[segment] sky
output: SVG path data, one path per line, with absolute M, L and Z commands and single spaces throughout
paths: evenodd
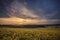
M 60 24 L 60 0 L 0 0 L 0 25 L 23 25 L 26 24 L 24 25 L 33 24 Z

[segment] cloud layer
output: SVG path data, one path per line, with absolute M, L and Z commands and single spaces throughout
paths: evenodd
M 48 1 L 48 2 L 45 0 L 45 1 L 42 1 L 42 0 L 39 1 L 39 0 L 35 0 L 35 1 L 34 0 L 33 1 L 32 0 L 31 1 L 29 0 L 29 1 L 26 0 L 26 1 L 23 0 L 23 1 L 21 0 L 19 1 L 19 0 L 14 0 L 14 1 L 11 0 L 10 2 L 6 0 L 6 1 L 3 0 L 1 1 L 2 3 L 0 3 L 0 4 L 3 4 L 3 6 L 1 5 L 1 8 L 0 9 L 3 9 L 0 11 L 0 23 L 1 25 L 56 24 L 58 23 L 59 24 L 60 23 L 60 16 L 59 16 L 59 11 L 58 8 L 56 8 L 57 7 L 57 4 L 55 5 L 55 4 L 50 4 L 51 2 L 53 3 L 52 1 Z M 10 4 L 8 5 L 8 4 Z M 4 18 L 4 17 L 6 17 Z M 48 2 L 49 2 L 49 3 Z M 3 7 L 4 6 L 4 7 Z M 3 18 L 2 18 L 3 17 Z

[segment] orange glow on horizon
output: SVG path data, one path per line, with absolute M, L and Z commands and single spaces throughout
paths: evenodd
M 52 22 L 56 22 L 60 20 L 53 20 L 41 19 L 28 19 L 27 17 L 27 19 L 15 17 L 11 17 L 9 18 L 0 18 L 0 25 L 22 25 L 35 24 L 44 24 Z
M 0 22 L 1 20 L 0 24 L 4 24 L 8 25 L 12 24 L 10 25 L 20 25 L 29 24 L 36 24 L 38 22 L 35 20 L 30 19 L 26 19 L 15 17 L 11 17 L 13 18 L 0 18 Z M 33 22 L 34 23 L 32 23 L 32 22 Z

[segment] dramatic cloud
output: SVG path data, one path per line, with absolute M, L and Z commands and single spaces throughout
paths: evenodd
M 7 8 L 8 13 L 7 11 L 7 13 L 9 17 L 13 17 L 16 16 L 14 17 L 18 16 L 17 17 L 30 18 L 39 18 L 41 17 L 37 15 L 33 10 L 29 10 L 26 6 L 16 1 L 15 0 L 12 4 L 11 2 L 11 7 Z M 8 11 L 8 9 L 9 9 L 9 10 Z
M 21 25 L 34 24 L 55 24 L 60 23 L 60 13 L 59 9 L 60 11 L 59 7 L 59 3 L 56 2 L 58 1 L 54 1 L 54 2 L 51 0 L 48 1 L 44 0 L 39 0 L 41 1 L 37 0 L 14 0 L 12 1 L 13 0 L 9 1 L 5 0 L 7 1 L 1 0 L 1 1 L 0 5 L 1 3 L 0 7 L 1 5 L 0 12 L 0 24 L 3 25 Z M 57 4 L 58 4 L 58 5 L 57 6 Z

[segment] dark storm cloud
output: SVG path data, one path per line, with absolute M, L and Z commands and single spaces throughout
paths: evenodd
M 49 19 L 60 19 L 60 1 L 58 0 L 0 0 L 0 17 L 8 17 L 7 12 L 9 11 L 5 8 L 8 7 L 12 4 L 10 3 L 14 3 L 12 2 L 17 1 L 23 4 L 24 4 L 25 1 L 26 3 L 26 5 L 28 9 L 33 10 L 37 13 L 35 14 L 39 14 L 38 15 L 43 17 L 44 16 Z M 52 16 L 51 17 L 51 15 L 52 15 Z
M 60 19 L 60 15 L 59 17 L 60 13 L 60 1 L 58 0 L 32 0 L 34 1 L 30 0 L 26 0 L 27 4 L 27 7 L 32 10 L 35 10 L 36 13 L 41 16 L 41 15 L 44 16 L 49 19 Z
M 8 6 L 14 1 L 12 0 L 0 0 L 0 17 L 8 17 L 7 12 L 7 11 L 6 7 L 10 7 Z

